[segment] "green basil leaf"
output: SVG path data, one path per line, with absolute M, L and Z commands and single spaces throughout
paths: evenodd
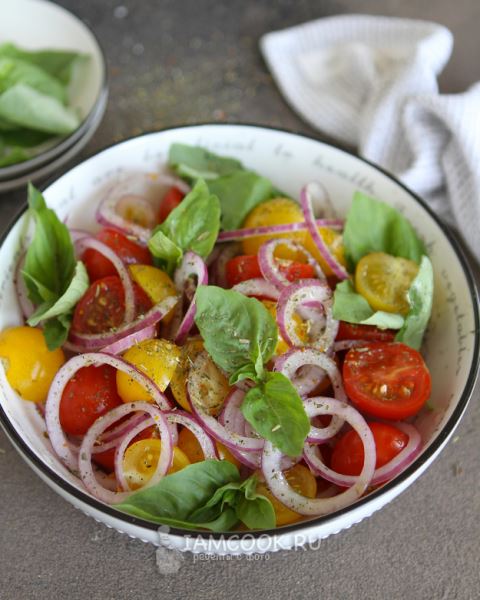
M 241 162 L 235 159 L 226 157 L 219 156 L 201 147 L 187 145 L 178 143 L 171 144 L 169 155 L 169 165 L 179 176 L 190 180 L 201 179 L 208 180 L 232 173 L 243 168 Z
M 236 510 L 237 517 L 241 521 L 250 529 L 273 529 L 276 525 L 276 520 L 275 511 L 271 502 L 267 497 L 258 494 L 253 498 L 250 499 L 246 497 L 240 498 Z
M 156 230 L 148 242 L 148 247 L 155 260 L 156 265 L 171 274 L 175 269 L 177 265 L 181 262 L 183 255 L 183 250 L 160 230 Z
M 208 183 L 209 190 L 219 198 L 222 216 L 221 225 L 224 230 L 230 230 L 240 228 L 248 213 L 259 204 L 273 197 L 273 188 L 272 184 L 269 180 L 250 171 L 237 171 L 231 174 L 220 177 Z
M 433 300 L 434 284 L 432 263 L 425 254 L 421 260 L 419 270 L 408 291 L 407 296 L 410 305 L 410 309 L 406 316 L 404 325 L 401 330 L 397 333 L 395 340 L 406 344 L 418 350 L 420 349 L 423 337 L 431 315 Z
M 46 342 L 47 348 L 51 351 L 62 346 L 67 340 L 71 322 L 62 315 L 58 317 L 50 319 L 43 324 L 43 334 Z
M 273 355 L 278 339 L 278 331 L 275 321 L 269 312 L 261 302 L 253 298 L 249 298 L 233 290 L 227 290 L 214 286 L 198 286 L 196 293 L 196 310 L 195 321 L 204 341 L 205 348 L 215 363 L 228 374 L 232 374 L 252 363 L 259 377 L 263 374 L 258 365 L 263 366 Z
M 250 389 L 245 396 L 241 408 L 243 416 L 261 436 L 270 441 L 285 454 L 295 457 L 301 455 L 306 437 L 310 429 L 310 423 L 303 406 L 300 396 L 289 379 L 279 372 L 267 372 L 265 382 Z
M 343 236 L 345 255 L 350 270 L 353 271 L 356 264 L 364 255 L 374 252 L 384 252 L 393 256 L 406 258 L 414 261 L 419 265 L 421 257 L 426 253 L 424 245 L 407 219 L 395 209 L 384 203 L 369 197 L 360 192 L 356 192 L 346 220 Z
M 42 132 L 61 135 L 68 134 L 77 129 L 80 123 L 80 119 L 74 111 L 66 107 L 56 98 L 40 92 L 28 85 L 19 82 L 0 94 L 0 117 L 16 126 L 30 128 Z
M 17 84 L 24 84 L 41 93 L 54 98 L 62 104 L 66 104 L 67 98 L 67 93 L 65 88 L 59 81 L 37 66 L 17 58 L 8 58 L 0 56 L 0 94 Z
M 255 381 L 259 381 L 259 375 L 254 364 L 252 363 L 248 363 L 237 369 L 230 377 L 229 380 L 229 384 L 233 386 L 237 383 L 245 379 L 249 379 Z
M 115 506 L 121 510 L 160 523 L 172 524 L 167 519 L 192 523 L 190 516 L 194 511 L 206 504 L 220 487 L 231 482 L 239 481 L 239 475 L 237 467 L 228 461 L 206 460 L 192 464 L 177 472 L 166 476 L 155 485 L 135 492 L 123 502 Z
M 80 261 L 77 261 L 73 277 L 65 292 L 56 301 L 52 306 L 47 307 L 42 311 L 36 310 L 34 314 L 27 321 L 30 326 L 36 326 L 40 321 L 48 319 L 72 312 L 76 304 L 88 289 L 89 285 L 89 278 L 84 264 Z
M 349 279 L 337 284 L 334 294 L 333 315 L 335 319 L 358 324 L 374 325 L 382 329 L 400 329 L 404 323 L 404 318 L 398 314 L 381 311 L 373 311 L 368 302 L 363 296 L 355 292 L 354 286 Z

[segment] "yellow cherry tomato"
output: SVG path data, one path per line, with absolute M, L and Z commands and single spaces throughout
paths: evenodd
M 147 294 L 154 304 L 156 304 L 164 300 L 168 297 L 177 295 L 177 291 L 173 282 L 169 276 L 163 271 L 155 267 L 148 265 L 134 264 L 129 266 L 129 270 L 133 279 Z M 173 307 L 167 315 L 163 318 L 163 322 L 167 324 L 170 322 L 173 316 L 175 307 Z
M 243 227 L 248 228 L 262 226 L 267 226 L 296 223 L 304 221 L 304 215 L 299 205 L 293 200 L 286 198 L 275 198 L 260 204 L 251 211 L 245 220 Z M 306 230 L 292 233 L 263 235 L 247 239 L 242 242 L 244 254 L 256 255 L 261 245 L 270 239 L 286 237 L 292 239 L 301 244 L 305 242 L 307 235 Z M 274 254 L 279 258 L 301 261 L 304 260 L 303 254 L 292 251 L 285 247 L 280 246 Z
M 308 468 L 301 464 L 298 464 L 285 471 L 285 475 L 291 487 L 300 494 L 308 498 L 315 498 L 317 491 L 317 483 L 315 478 Z M 303 516 L 287 507 L 277 499 L 270 491 L 266 484 L 260 481 L 257 486 L 257 492 L 266 496 L 272 503 L 275 513 L 277 526 L 285 525 L 293 523 L 303 518 Z
M 184 409 L 191 412 L 190 405 L 187 398 L 186 383 L 189 370 L 195 359 L 203 350 L 203 341 L 199 338 L 187 339 L 186 343 L 181 348 L 181 352 L 179 362 L 170 382 L 170 387 L 174 397 L 178 404 Z
M 293 317 L 297 333 L 303 341 L 307 341 L 307 336 L 306 327 L 304 323 L 298 315 L 294 314 Z M 275 349 L 275 355 L 280 355 L 288 351 L 290 348 L 281 335 L 279 330 L 278 335 L 278 340 L 277 345 Z M 262 300 L 262 302 L 269 311 L 273 318 L 276 320 L 276 315 L 277 303 L 273 301 L 267 300 Z
M 37 403 L 41 403 L 45 401 L 52 381 L 57 372 L 64 363 L 65 359 L 63 351 L 59 348 L 53 351 L 48 350 L 43 333 L 40 329 L 24 326 L 7 329 L 0 333 L 0 358 L 5 368 L 7 380 L 15 391 L 26 400 Z
M 343 237 L 339 232 L 327 227 L 317 227 L 318 231 L 330 251 L 340 264 L 344 266 L 346 265 L 344 254 Z M 321 254 L 310 233 L 307 233 L 307 235 L 304 246 L 318 262 L 324 273 L 328 276 L 332 275 L 333 273 L 330 267 L 326 263 L 324 258 Z
M 126 480 L 130 489 L 135 490 L 146 485 L 153 475 L 157 466 L 161 451 L 161 440 L 154 438 L 140 440 L 128 447 L 124 455 L 123 462 L 123 468 Z M 174 473 L 182 469 L 191 463 L 183 451 L 177 447 L 173 447 L 173 462 L 168 470 L 168 474 Z
M 418 271 L 418 265 L 413 261 L 404 258 L 396 257 L 380 252 L 376 252 L 364 256 L 358 263 L 355 272 L 355 284 L 357 292 L 364 296 L 374 310 L 398 313 L 405 315 L 410 308 L 407 296 L 408 290 Z
M 162 391 L 166 389 L 179 363 L 181 351 L 179 347 L 169 341 L 161 339 L 151 339 L 142 341 L 125 352 L 123 358 L 150 377 Z M 116 377 L 117 389 L 120 396 L 125 403 L 143 400 L 141 401 L 153 402 L 152 398 L 148 391 L 124 372 L 117 371 Z
M 183 428 L 178 437 L 178 447 L 185 453 L 191 464 L 205 460 L 204 454 L 196 437 L 189 429 Z M 216 446 L 218 454 L 221 460 L 227 460 L 239 468 L 241 463 L 234 457 L 226 446 L 217 441 Z

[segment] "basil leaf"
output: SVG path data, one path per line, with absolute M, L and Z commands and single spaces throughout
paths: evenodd
M 215 363 L 228 374 L 232 374 L 240 370 L 247 369 L 246 365 L 253 364 L 258 377 L 263 377 L 263 366 L 273 355 L 278 340 L 278 331 L 275 321 L 269 312 L 261 302 L 253 298 L 249 298 L 233 290 L 227 290 L 214 286 L 198 286 L 196 293 L 196 309 L 195 322 L 204 341 L 205 348 Z
M 273 197 L 273 188 L 272 184 L 269 180 L 250 171 L 238 171 L 231 174 L 220 177 L 208 183 L 209 191 L 219 197 L 222 217 L 221 223 L 224 230 L 236 229 L 240 228 L 249 212 L 259 204 Z
M 172 267 L 179 264 L 185 251 L 190 250 L 204 258 L 210 254 L 217 238 L 220 225 L 220 207 L 218 198 L 210 193 L 205 181 L 199 179 L 194 187 L 174 210 L 170 213 L 165 221 L 158 227 L 149 241 L 148 246 L 154 257 L 162 261 L 171 272 Z
M 356 192 L 351 206 L 347 216 L 343 237 L 346 258 L 349 269 L 353 271 L 356 264 L 364 255 L 374 252 L 384 252 L 391 255 L 412 260 L 419 264 L 421 258 L 426 252 L 424 245 L 409 222 L 401 213 L 384 203 L 369 197 L 360 192 Z
M 27 321 L 30 326 L 36 326 L 40 321 L 48 319 L 71 312 L 77 303 L 87 290 L 89 286 L 89 278 L 84 264 L 79 260 L 76 264 L 74 275 L 63 295 L 59 297 L 53 305 L 41 311 L 37 309 L 33 315 Z
M 192 523 L 190 515 L 208 502 L 218 489 L 224 485 L 239 480 L 239 475 L 237 467 L 228 461 L 210 460 L 192 464 L 175 473 L 165 476 L 155 485 L 135 492 L 116 507 L 128 513 L 160 523 L 173 524 L 182 522 L 198 528 L 199 523 Z
M 0 94 L 0 117 L 15 125 L 32 129 L 43 132 L 62 135 L 71 133 L 80 125 L 80 119 L 74 111 L 65 107 L 60 101 L 49 95 L 40 92 L 28 85 L 19 82 Z
M 310 428 L 310 423 L 303 406 L 300 396 L 289 379 L 279 372 L 266 372 L 265 381 L 248 391 L 241 406 L 241 411 L 244 417 L 261 436 L 270 441 L 285 454 L 293 457 L 301 455 L 305 440 Z
M 43 332 L 47 347 L 51 352 L 57 348 L 62 346 L 67 340 L 71 322 L 71 319 L 62 314 L 60 317 L 52 318 L 45 322 L 43 326 Z
M 250 379 L 254 381 L 259 381 L 259 375 L 254 364 L 252 363 L 247 363 L 239 368 L 230 376 L 229 380 L 229 384 L 233 386 L 237 383 L 245 379 Z
M 187 145 L 178 143 L 171 144 L 169 155 L 169 165 L 179 176 L 190 180 L 194 180 L 200 178 L 207 180 L 214 179 L 220 176 L 232 173 L 243 168 L 241 162 L 235 159 L 226 157 L 219 156 L 201 147 Z
M 65 88 L 59 81 L 37 66 L 17 58 L 5 58 L 0 56 L 0 94 L 19 83 L 24 84 L 41 93 L 52 97 L 62 104 L 66 104 L 67 98 L 67 93 Z
M 334 294 L 333 317 L 336 319 L 352 323 L 374 325 L 382 329 L 400 329 L 404 323 L 404 318 L 398 314 L 381 311 L 373 311 L 368 302 L 363 296 L 355 292 L 353 284 L 349 279 L 337 284 Z
M 421 260 L 419 270 L 408 291 L 407 296 L 410 305 L 410 309 L 406 316 L 404 325 L 401 330 L 397 333 L 395 340 L 407 344 L 415 349 L 419 350 L 421 346 L 424 333 L 431 315 L 433 300 L 434 283 L 433 278 L 433 270 L 431 262 L 425 254 Z

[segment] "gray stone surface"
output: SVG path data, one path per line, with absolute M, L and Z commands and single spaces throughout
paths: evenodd
M 394 502 L 368 520 L 323 542 L 318 550 L 281 552 L 256 562 L 245 559 L 195 562 L 192 555 L 178 561 L 143 543 L 123 536 L 84 516 L 51 491 L 29 470 L 0 431 L 0 599 L 74 599 L 179 598 L 210 598 L 234 600 L 238 598 L 317 599 L 361 598 L 442 599 L 479 597 L 480 475 L 480 416 L 478 389 L 454 438 L 426 474 Z M 94 28 L 108 56 L 111 93 L 107 114 L 99 131 L 76 162 L 106 145 L 147 130 L 183 123 L 217 120 L 253 122 L 313 133 L 287 108 L 268 75 L 257 48 L 258 37 L 265 32 L 326 15 L 351 12 L 360 12 L 434 19 L 452 28 L 456 41 L 454 55 L 440 81 L 443 91 L 460 91 L 478 79 L 480 2 L 473 0 L 438 0 L 434 2 L 407 0 L 247 1 L 233 0 L 220 2 L 193 0 L 160 1 L 65 0 L 60 3 L 78 14 Z M 23 192 L 0 195 L 0 227 L 4 228 L 24 201 Z

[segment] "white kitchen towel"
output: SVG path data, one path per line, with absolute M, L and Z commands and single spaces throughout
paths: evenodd
M 314 127 L 346 144 L 356 147 L 360 155 L 384 167 L 425 198 L 436 212 L 456 226 L 477 258 L 480 257 L 480 82 L 461 94 L 439 95 L 437 77 L 450 58 L 454 39 L 448 29 L 435 23 L 403 19 L 362 15 L 344 15 L 322 19 L 263 36 L 260 45 L 266 61 L 282 93 L 293 108 Z

